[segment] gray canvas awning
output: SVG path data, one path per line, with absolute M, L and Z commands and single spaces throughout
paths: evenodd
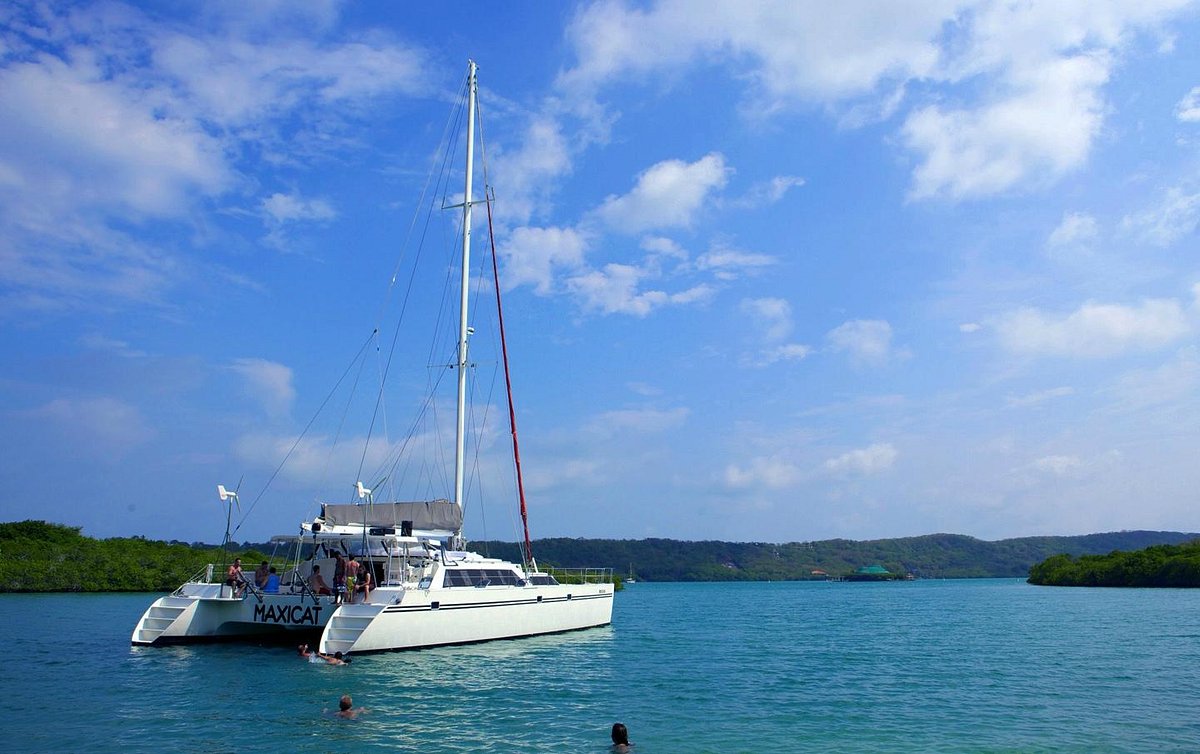
M 323 517 L 326 524 L 333 525 L 364 524 L 369 527 L 400 527 L 402 522 L 411 521 L 413 530 L 458 531 L 462 528 L 462 512 L 458 505 L 448 500 L 438 500 L 425 502 L 401 502 L 366 504 L 323 504 Z

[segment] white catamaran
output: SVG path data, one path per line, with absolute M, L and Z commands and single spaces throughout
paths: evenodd
M 320 631 L 319 650 L 325 654 L 408 649 L 555 633 L 605 625 L 611 621 L 614 586 L 611 568 L 541 571 L 535 562 L 529 537 L 511 397 L 509 409 L 524 539 L 520 564 L 465 551 L 462 545 L 468 356 L 468 306 L 472 205 L 472 189 L 477 89 L 476 66 L 472 60 L 467 73 L 466 164 L 462 220 L 461 269 L 456 368 L 458 377 L 453 500 L 374 503 L 372 490 L 357 482 L 358 504 L 322 504 L 319 515 L 301 524 L 300 534 L 284 538 L 295 544 L 294 558 L 281 578 L 262 588 L 249 579 L 228 585 L 223 571 L 214 579 L 214 565 L 149 606 L 130 637 L 133 645 L 154 645 Z M 316 573 L 338 586 L 349 554 L 360 561 L 359 584 L 367 572 L 374 587 L 354 601 L 323 593 Z M 218 487 L 223 501 L 235 501 L 237 494 Z M 500 333 L 503 344 L 503 316 L 498 307 Z

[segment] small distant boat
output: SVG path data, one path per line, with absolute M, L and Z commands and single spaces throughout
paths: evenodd
M 629 566 L 629 570 L 628 575 L 623 581 L 624 584 L 633 584 L 637 583 L 634 575 L 634 571 L 632 561 Z
M 226 583 L 224 571 L 215 580 L 213 564 L 149 607 L 135 626 L 130 643 L 147 646 L 231 638 L 320 632 L 318 647 L 323 653 L 377 651 L 450 645 L 561 632 L 610 624 L 615 586 L 611 568 L 539 570 L 529 536 L 510 388 L 509 412 L 524 539 L 521 564 L 467 552 L 462 544 L 465 449 L 465 407 L 468 359 L 470 273 L 471 207 L 491 199 L 473 200 L 472 186 L 477 87 L 476 64 L 468 65 L 466 92 L 466 166 L 462 224 L 460 299 L 456 363 L 447 366 L 457 372 L 457 402 L 453 499 L 374 503 L 372 490 L 355 483 L 359 504 L 322 503 L 319 515 L 301 524 L 299 535 L 275 538 L 295 546 L 291 564 L 269 591 L 252 582 Z M 337 581 L 346 555 L 361 557 L 364 571 L 377 586 L 357 600 L 328 594 L 318 585 Z M 222 501 L 232 506 L 237 500 L 237 492 L 218 487 Z M 500 340 L 503 345 L 503 319 L 496 282 Z M 508 384 L 507 352 L 502 359 Z

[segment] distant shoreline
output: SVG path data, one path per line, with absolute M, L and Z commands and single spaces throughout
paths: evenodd
M 1028 578 L 1032 567 L 1062 553 L 1074 557 L 1138 550 L 1157 545 L 1180 545 L 1200 537 L 1196 532 L 1127 531 L 1063 537 L 1027 537 L 990 542 L 963 535 L 946 534 L 859 541 L 841 539 L 781 544 L 657 539 L 628 540 L 551 538 L 534 540 L 533 549 L 540 565 L 567 568 L 598 565 L 612 568 L 615 575 L 634 571 L 638 582 L 809 581 L 846 576 L 861 568 L 878 565 L 895 574 L 911 574 L 916 578 Z M 141 537 L 96 539 L 82 535 L 80 528 L 35 521 L 0 523 L 0 592 L 170 592 L 211 563 L 220 563 L 227 556 L 219 546 L 150 540 Z M 227 557 L 240 556 L 244 562 L 284 562 L 288 549 L 272 559 L 273 544 L 231 543 Z M 475 540 L 470 548 L 497 557 L 520 560 L 518 543 Z

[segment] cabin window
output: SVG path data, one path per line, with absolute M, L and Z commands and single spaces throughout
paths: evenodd
M 445 572 L 444 586 L 449 587 L 481 587 L 505 585 L 512 586 L 521 586 L 525 583 L 514 571 L 502 569 L 462 568 L 447 568 Z
M 553 576 L 546 574 L 536 574 L 530 577 L 530 583 L 534 585 L 557 585 L 558 583 Z

